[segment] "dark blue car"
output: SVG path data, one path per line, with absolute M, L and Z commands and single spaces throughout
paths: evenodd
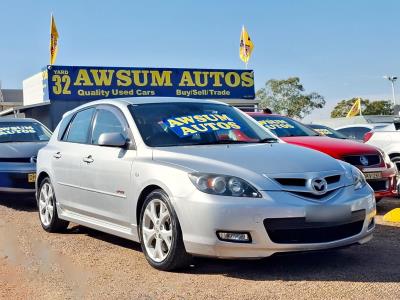
M 46 127 L 37 121 L 32 119 L 4 118 L 0 118 L 0 192 L 27 193 L 35 193 L 36 167 L 36 157 L 39 149 L 45 146 L 50 139 L 51 133 Z

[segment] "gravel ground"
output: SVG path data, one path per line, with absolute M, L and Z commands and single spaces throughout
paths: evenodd
M 138 244 L 76 225 L 71 224 L 67 232 L 63 234 L 48 234 L 41 229 L 33 200 L 17 198 L 13 196 L 0 195 L 0 299 L 181 299 L 268 299 L 400 299 L 400 223 L 387 223 L 382 220 L 383 213 L 400 206 L 400 199 L 385 199 L 378 206 L 377 228 L 374 239 L 367 244 L 334 251 L 275 256 L 261 260 L 251 261 L 228 261 L 209 259 L 197 259 L 191 269 L 178 273 L 167 273 L 154 270 L 147 264 Z

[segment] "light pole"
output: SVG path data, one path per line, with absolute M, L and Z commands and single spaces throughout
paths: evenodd
M 396 105 L 395 92 L 394 82 L 397 80 L 397 76 L 384 76 L 384 78 L 389 80 L 390 81 L 391 81 L 392 90 L 392 94 L 393 106 L 395 106 Z

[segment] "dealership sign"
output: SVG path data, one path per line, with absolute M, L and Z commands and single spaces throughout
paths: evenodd
M 154 97 L 181 97 L 223 99 L 231 98 L 242 99 L 254 99 L 255 95 L 254 86 L 254 74 L 252 70 L 205 69 L 158 68 L 102 67 L 58 66 L 48 66 L 48 93 L 50 101 L 69 101 L 87 101 L 106 98 L 135 97 L 149 96 Z

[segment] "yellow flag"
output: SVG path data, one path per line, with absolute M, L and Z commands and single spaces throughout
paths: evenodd
M 239 50 L 240 59 L 247 64 L 249 60 L 254 47 L 254 45 L 250 38 L 250 37 L 243 25 L 240 39 L 240 52 Z
M 359 97 L 354 103 L 350 110 L 349 111 L 346 117 L 349 118 L 349 117 L 353 117 L 359 115 L 361 115 L 361 100 Z
M 59 37 L 55 22 L 53 15 L 51 15 L 50 35 L 50 65 L 53 65 L 55 62 L 58 50 L 58 39 Z

